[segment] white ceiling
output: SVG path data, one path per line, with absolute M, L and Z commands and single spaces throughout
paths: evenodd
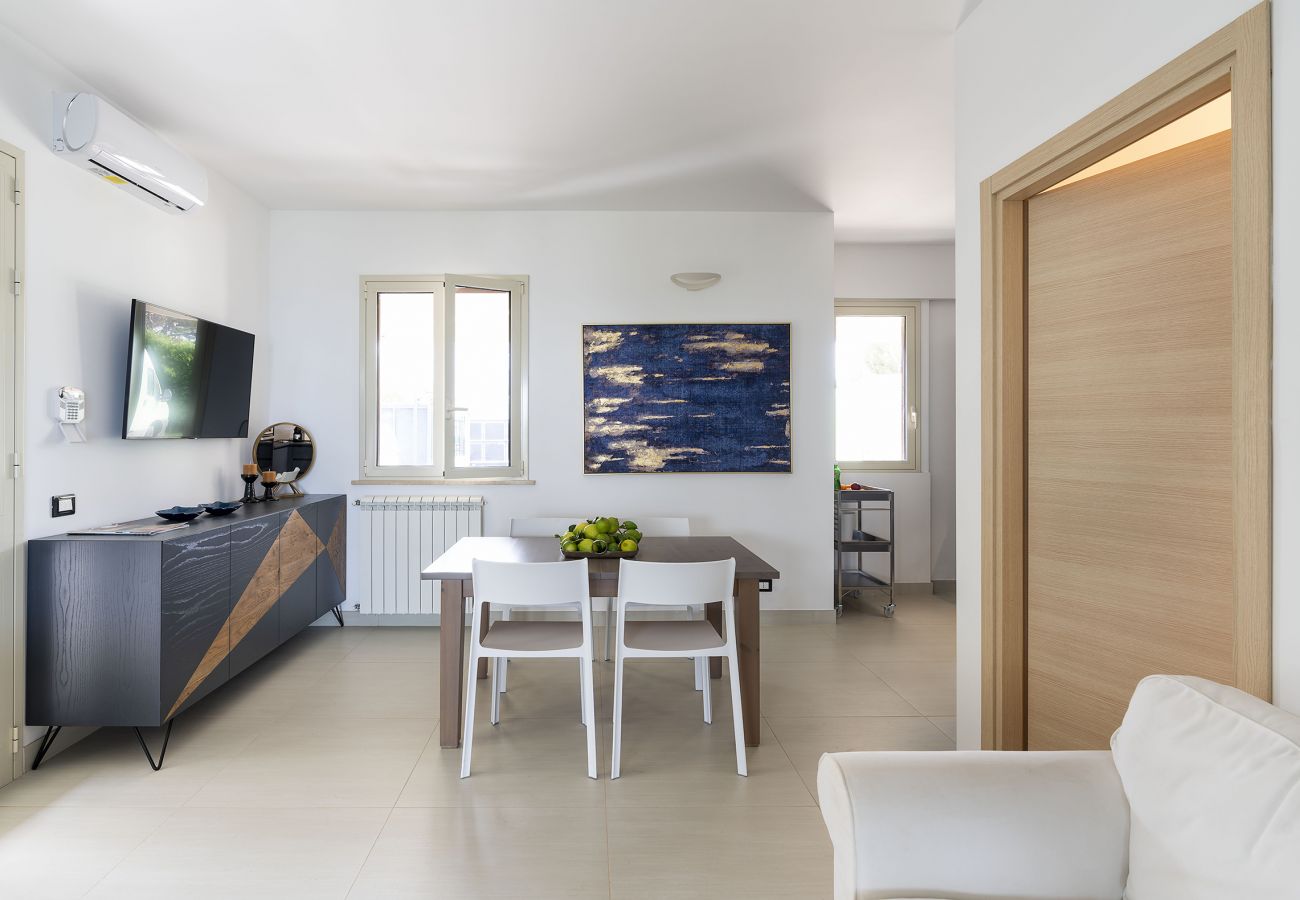
M 115 103 L 270 206 L 279 209 L 605 209 L 834 210 L 839 241 L 922 241 L 951 239 L 953 224 L 953 31 L 979 0 L 280 0 L 0 0 L 0 20 Z

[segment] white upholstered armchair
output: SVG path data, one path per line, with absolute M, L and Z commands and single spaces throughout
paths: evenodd
M 1242 692 L 1200 679 L 1153 675 L 1139 685 L 1109 752 L 863 752 L 828 754 L 819 763 L 818 786 L 821 808 L 834 846 L 835 900 L 891 900 L 898 897 L 955 900 L 1278 900 L 1300 898 L 1300 719 Z

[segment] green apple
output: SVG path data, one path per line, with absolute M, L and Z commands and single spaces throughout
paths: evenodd
M 592 539 L 589 538 L 581 540 L 577 545 L 578 552 L 588 553 L 593 552 L 594 543 Z
M 636 541 L 631 539 L 624 539 L 619 545 L 619 550 L 622 552 L 634 552 L 638 549 L 638 545 Z
M 592 523 L 585 526 L 582 531 L 582 536 L 587 539 L 593 540 L 599 538 L 603 532 L 596 524 Z

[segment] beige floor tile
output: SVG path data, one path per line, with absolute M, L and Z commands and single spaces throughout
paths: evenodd
M 712 900 L 719 897 L 806 900 L 831 897 L 831 847 L 818 809 L 802 807 L 692 808 L 688 817 L 673 809 L 647 808 L 611 808 L 607 811 L 612 898 L 659 898 Z
M 56 755 L 49 757 L 37 771 L 29 772 L 0 791 L 0 806 L 147 807 L 179 807 L 191 798 L 252 742 L 257 734 L 243 722 L 199 718 L 183 713 L 176 721 L 162 771 L 154 772 L 149 766 L 132 731 L 124 728 L 101 729 Z M 161 729 L 143 729 L 155 758 L 161 745 Z
M 908 660 L 904 661 L 879 661 L 867 663 L 868 668 L 925 716 L 955 716 L 955 667 L 951 662 L 947 663 L 928 661 Z
M 347 655 L 348 661 L 436 661 L 439 657 L 439 631 L 436 627 L 398 626 L 394 627 L 376 627 L 366 628 L 363 638 L 355 644 Z
M 460 753 L 438 745 L 438 630 L 423 628 L 312 628 L 179 718 L 162 772 L 149 770 L 129 730 L 103 730 L 0 792 L 0 868 L 15 849 L 34 860 L 64 860 L 52 896 L 79 895 L 91 885 L 97 897 L 338 897 L 447 897 L 638 898 L 816 898 L 830 896 L 831 853 L 814 799 L 816 762 L 825 751 L 864 749 L 940 749 L 952 747 L 952 603 L 935 599 L 901 597 L 895 619 L 851 611 L 835 624 L 764 625 L 762 632 L 763 745 L 748 750 L 750 778 L 736 776 L 727 679 L 713 681 L 714 724 L 706 727 L 689 660 L 628 662 L 622 779 L 608 781 L 614 665 L 595 662 L 600 781 L 587 780 L 576 661 L 514 661 L 500 727 L 488 725 L 488 683 L 475 681 L 479 710 L 474 775 L 458 779 Z
M 913 660 L 939 662 L 950 662 L 955 656 L 955 630 L 945 625 L 931 627 L 920 625 L 912 625 L 890 631 L 883 628 L 854 628 L 842 633 L 842 640 L 848 644 L 849 651 L 857 660 L 868 663 L 879 661 L 900 661 Z
M 390 807 L 395 804 L 424 749 L 434 739 L 436 719 L 357 719 L 341 717 L 333 719 L 287 719 L 263 730 L 253 742 L 189 800 L 188 807 Z
M 393 811 L 348 897 L 367 898 L 435 897 L 462 900 L 478 898 L 608 898 L 609 892 L 605 813 L 600 810 L 459 807 L 455 808 L 400 808 Z
M 365 640 L 371 632 L 383 629 L 351 626 L 339 628 L 332 616 L 328 615 L 319 621 L 326 623 L 304 630 L 284 644 L 273 656 L 278 657 L 287 653 L 339 660 L 348 655 L 352 649 Z
M 581 714 L 580 675 L 580 662 L 575 659 L 518 659 L 509 661 L 507 682 L 508 690 L 502 697 L 502 718 L 565 718 L 579 723 Z M 483 722 L 487 722 L 490 695 L 489 678 L 478 681 L 476 702 Z M 598 707 L 601 699 L 601 668 L 607 664 L 594 663 L 593 680 Z
M 737 775 L 734 735 L 731 717 L 715 717 L 712 726 L 693 718 L 643 718 L 624 723 L 621 777 L 607 786 L 608 806 L 700 807 L 741 806 L 803 806 L 813 801 L 769 727 L 763 724 L 759 747 L 747 748 L 748 777 Z
M 874 717 L 794 717 L 769 719 L 769 724 L 784 751 L 808 790 L 815 795 L 817 765 L 823 753 L 859 751 L 906 750 L 953 750 L 953 740 L 925 717 L 917 716 Z
M 856 662 L 825 661 L 821 662 L 764 662 L 761 669 L 761 709 L 764 716 L 871 716 L 916 715 L 916 710 L 865 666 Z
M 49 808 L 11 808 L 0 809 L 0 891 L 7 898 L 62 898 L 82 896 L 161 825 L 173 811 L 165 809 L 104 808 L 100 809 Z
M 485 710 L 475 734 L 472 775 L 465 779 L 459 777 L 461 750 L 440 748 L 438 740 L 430 740 L 398 800 L 398 807 L 504 806 L 509 807 L 601 807 L 605 804 L 609 746 L 607 729 L 597 727 L 597 756 L 600 779 L 587 778 L 585 729 L 576 718 L 504 717 L 498 727 L 489 724 Z
M 286 714 L 296 717 L 354 717 L 359 719 L 436 717 L 439 709 L 439 683 L 437 663 L 420 661 L 378 661 L 356 662 L 345 660 L 330 669 L 297 698 L 293 708 Z
M 760 638 L 760 651 L 763 662 L 800 661 L 854 660 L 854 643 L 846 632 L 832 625 L 794 625 L 770 626 L 762 628 Z
M 288 715 L 299 707 L 300 700 L 323 676 L 328 669 L 317 671 L 297 671 L 272 674 L 252 673 L 245 679 L 242 675 L 198 703 L 187 715 L 199 719 L 230 722 L 239 719 L 255 724 L 256 720 L 273 721 Z
M 684 659 L 629 659 L 624 666 L 624 721 L 628 722 L 646 719 L 662 718 L 703 721 L 703 699 L 701 693 L 695 690 L 693 661 Z M 711 679 L 714 723 L 730 718 L 731 713 L 730 684 L 724 662 L 722 679 Z M 607 720 L 612 717 L 614 690 L 614 663 L 604 664 L 599 682 L 602 716 Z
M 949 716 L 945 717 L 941 716 L 929 716 L 930 721 L 943 731 L 948 737 L 955 741 L 956 739 L 956 721 L 955 717 Z
M 89 893 L 90 898 L 188 898 L 343 898 L 391 811 L 384 809 L 180 809 L 128 856 Z

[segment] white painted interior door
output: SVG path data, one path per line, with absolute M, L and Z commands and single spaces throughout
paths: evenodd
M 21 725 L 17 720 L 17 679 L 15 569 L 16 560 L 15 533 L 16 470 L 12 454 L 16 448 L 16 387 L 15 354 L 17 334 L 17 159 L 0 149 L 0 276 L 4 282 L 0 289 L 0 441 L 6 454 L 0 477 L 0 724 L 4 730 L 0 753 L 0 787 L 20 773 Z

